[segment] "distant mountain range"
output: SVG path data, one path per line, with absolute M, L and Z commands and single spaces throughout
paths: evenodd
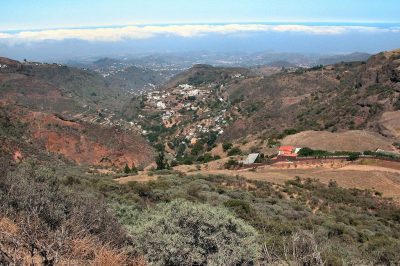
M 371 55 L 372 54 L 355 52 L 355 53 L 336 55 L 328 56 L 319 58 L 317 62 L 317 65 L 326 65 L 338 63 L 343 62 L 365 61 L 371 56 Z
M 196 64 L 206 64 L 214 66 L 237 67 L 251 67 L 265 65 L 277 67 L 297 67 L 295 66 L 307 67 L 345 62 L 360 61 L 365 61 L 371 56 L 370 54 L 357 52 L 345 54 L 310 54 L 277 52 L 271 52 L 267 51 L 263 52 L 247 53 L 217 53 L 196 51 L 189 53 L 185 52 L 179 53 L 161 53 L 145 55 L 128 55 L 113 57 L 77 59 L 73 61 L 66 61 L 66 64 L 77 67 L 83 67 L 95 70 L 106 71 L 113 67 L 123 68 L 130 66 L 154 70 L 160 72 L 164 76 L 170 77 Z

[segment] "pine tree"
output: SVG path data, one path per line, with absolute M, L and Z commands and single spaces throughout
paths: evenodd
M 124 168 L 124 173 L 128 174 L 129 172 L 130 174 L 131 170 L 127 164 L 126 164 Z
M 158 155 L 156 159 L 157 169 L 158 170 L 168 169 L 169 167 L 166 159 L 165 158 L 164 152 L 165 151 L 161 150 Z

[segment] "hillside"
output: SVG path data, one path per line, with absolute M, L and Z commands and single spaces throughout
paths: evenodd
M 0 82 L 0 102 L 1 114 L 7 129 L 1 136 L 4 143 L 1 148 L 3 153 L 15 161 L 15 154 L 22 158 L 35 157 L 50 161 L 60 155 L 65 160 L 79 164 L 100 165 L 122 168 L 125 164 L 146 165 L 153 160 L 152 150 L 141 136 L 136 133 L 136 129 L 127 122 L 118 119 L 118 106 L 121 102 L 124 92 L 109 87 L 104 79 L 96 73 L 59 65 L 52 65 L 26 62 L 22 63 L 1 57 Z M 45 153 L 50 153 L 50 158 L 46 158 Z
M 367 61 L 371 54 L 365 53 L 356 52 L 354 53 L 328 56 L 319 58 L 317 61 L 317 65 L 329 65 L 344 62 Z
M 305 131 L 292 135 L 287 136 L 281 140 L 282 145 L 292 145 L 296 147 L 307 147 L 318 150 L 337 151 L 355 151 L 353 152 L 373 151 L 377 149 L 388 150 L 393 149 L 392 142 L 388 139 L 376 133 L 358 130 L 352 130 L 344 132 L 337 133 L 339 132 L 315 131 Z
M 57 64 L 46 64 L 31 62 L 26 62 L 22 63 L 4 58 L 0 58 L 0 62 L 4 67 L 0 68 L 1 96 L 2 100 L 19 101 L 23 104 L 31 107 L 50 110 L 60 108 L 60 110 L 75 112 L 89 106 L 96 109 L 111 109 L 116 110 L 118 103 L 127 96 L 123 91 L 109 86 L 104 78 L 92 71 L 84 70 Z
M 309 142 L 292 142 L 301 146 L 308 145 L 313 146 L 321 140 L 327 139 L 327 144 L 323 146 L 329 150 L 358 150 L 362 148 L 395 150 L 393 144 L 399 141 L 398 127 L 400 102 L 400 50 L 378 54 L 369 58 L 366 62 L 341 63 L 333 65 L 302 68 L 278 69 L 274 74 L 264 71 L 260 68 L 254 69 L 213 67 L 208 65 L 196 65 L 168 81 L 160 90 L 147 93 L 133 98 L 123 109 L 123 114 L 141 128 L 141 132 L 155 145 L 161 144 L 173 158 L 189 162 L 204 159 L 203 155 L 212 151 L 216 144 L 223 142 L 233 142 L 241 146 L 245 143 L 261 139 L 248 149 L 263 150 L 280 142 L 287 135 L 310 130 L 322 132 L 311 136 Z M 338 133 L 337 143 L 328 140 L 333 131 Z M 365 130 L 367 135 L 355 133 L 355 130 Z M 360 145 L 367 141 L 369 145 Z M 356 143 L 360 143 L 359 147 L 355 147 Z M 353 144 L 351 139 L 357 139 Z
M 208 85 L 212 83 L 218 84 L 230 79 L 232 75 L 237 75 L 239 74 L 244 76 L 250 74 L 249 70 L 245 68 L 234 68 L 214 67 L 210 65 L 198 64 L 187 70 L 177 75 L 164 85 L 165 88 L 169 88 L 177 86 L 184 83 L 195 86 L 200 85 Z
M 238 119 L 227 132 L 226 138 L 236 138 L 250 133 L 271 132 L 281 133 L 284 129 L 293 128 L 299 131 L 312 129 L 333 131 L 355 129 L 365 129 L 384 134 L 380 121 L 384 113 L 396 111 L 399 107 L 399 80 L 400 50 L 389 53 L 383 53 L 372 57 L 365 63 L 345 63 L 306 70 L 299 69 L 292 73 L 283 73 L 257 80 L 251 85 L 252 90 L 244 90 L 228 89 L 232 101 L 239 100 L 239 108 L 253 110 L 245 114 L 246 118 Z M 390 137 L 396 137 L 388 131 L 386 135 Z
M 110 86 L 124 90 L 132 93 L 140 91 L 149 90 L 153 89 L 159 86 L 165 82 L 167 78 L 161 73 L 148 69 L 141 68 L 134 66 L 130 66 L 112 74 L 105 77 L 110 84 Z

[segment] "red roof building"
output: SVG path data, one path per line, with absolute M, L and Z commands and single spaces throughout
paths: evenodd
M 297 153 L 299 149 L 295 147 L 291 146 L 282 146 L 279 148 L 278 155 L 278 156 L 285 157 L 297 157 Z

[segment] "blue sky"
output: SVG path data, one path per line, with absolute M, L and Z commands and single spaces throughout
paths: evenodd
M 1 13 L 0 20 L 0 30 L 31 29 L 115 25 L 173 23 L 204 23 L 221 22 L 229 23 L 234 22 L 309 21 L 316 22 L 320 21 L 339 22 L 399 22 L 400 18 L 398 11 L 400 7 L 399 0 L 295 0 L 130 0 L 0 0 Z

